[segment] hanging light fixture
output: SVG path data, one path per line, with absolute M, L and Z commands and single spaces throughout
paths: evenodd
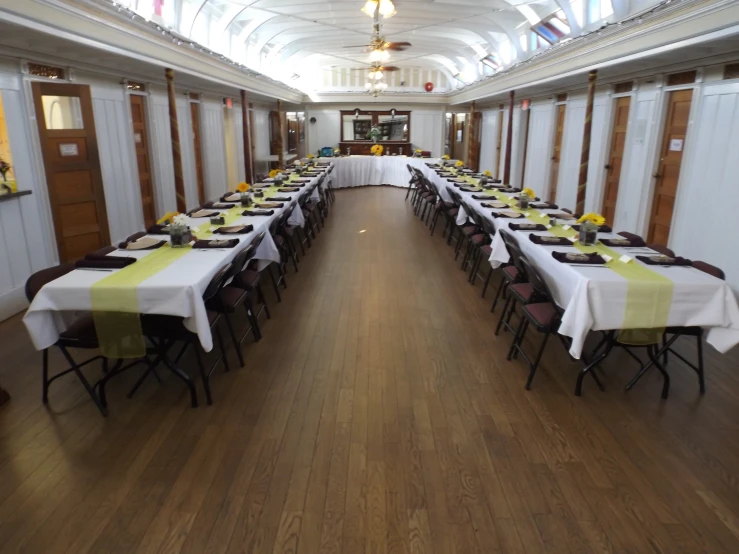
M 368 76 L 369 78 L 374 80 L 378 80 L 382 79 L 383 75 L 381 71 L 377 70 L 369 72 Z
M 386 50 L 376 49 L 371 51 L 369 55 L 369 59 L 370 63 L 384 63 L 389 60 L 390 54 Z
M 397 13 L 394 5 L 391 0 L 367 0 L 361 11 L 370 17 L 374 17 L 376 11 L 379 11 L 379 15 L 380 15 L 387 19 L 393 16 Z

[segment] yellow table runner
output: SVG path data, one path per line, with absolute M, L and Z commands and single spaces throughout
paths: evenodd
M 596 253 L 609 256 L 611 260 L 606 263 L 607 267 L 627 280 L 627 291 L 624 318 L 619 338 L 619 342 L 636 345 L 651 344 L 658 342 L 667 324 L 674 287 L 672 280 L 634 261 L 627 263 L 620 261 L 621 254 L 600 243 L 592 246 L 585 246 L 576 241 L 572 246 L 585 253 Z M 549 224 L 550 217 L 534 209 L 522 210 L 516 206 L 517 202 L 514 198 L 496 190 L 483 190 L 484 194 L 493 197 L 509 206 L 511 210 L 524 214 L 529 221 L 538 224 Z M 555 236 L 569 238 L 578 236 L 578 232 L 571 228 L 567 229 L 560 225 L 554 225 L 547 230 Z M 466 181 L 477 186 L 478 180 L 465 176 Z

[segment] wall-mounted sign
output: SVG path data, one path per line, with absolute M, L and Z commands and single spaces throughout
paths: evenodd
M 670 140 L 669 149 L 671 151 L 675 151 L 679 152 L 682 151 L 684 142 L 683 139 L 672 139 Z
M 69 143 L 65 144 L 59 144 L 59 152 L 62 157 L 73 157 L 79 155 L 78 144 L 76 143 Z
M 134 139 L 136 144 L 140 144 L 142 142 L 142 138 L 141 133 L 137 132 L 135 133 L 134 134 Z

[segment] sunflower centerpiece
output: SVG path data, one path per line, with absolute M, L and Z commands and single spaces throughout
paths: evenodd
M 483 187 L 484 188 L 489 188 L 489 181 L 492 176 L 491 172 L 489 170 L 485 170 L 479 180 L 479 185 Z
M 237 186 L 237 190 L 240 194 L 240 202 L 242 206 L 247 207 L 251 205 L 252 201 L 251 196 L 249 192 L 251 188 L 249 184 L 245 182 L 240 182 Z
M 384 149 L 382 145 L 378 144 L 374 144 L 371 148 L 370 150 L 373 155 L 377 156 L 381 156 L 383 152 Z
M 282 186 L 284 179 L 283 172 L 282 174 L 283 169 L 272 169 L 269 173 L 269 177 L 274 180 L 274 186 L 278 187 Z
M 519 208 L 523 210 L 527 210 L 531 201 L 536 198 L 536 194 L 532 189 L 528 188 L 524 188 L 518 196 L 518 200 Z
M 583 245 L 587 246 L 594 245 L 597 241 L 597 234 L 600 227 L 605 224 L 606 220 L 602 215 L 591 212 L 583 215 L 577 220 L 580 225 L 579 232 L 579 242 Z
M 420 149 L 416 149 L 415 148 L 413 157 L 419 158 L 422 157 L 422 150 Z

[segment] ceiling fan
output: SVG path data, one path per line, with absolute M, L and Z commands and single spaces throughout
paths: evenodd
M 411 42 L 391 42 L 387 41 L 377 33 L 367 45 L 358 45 L 344 46 L 344 48 L 365 48 L 366 51 L 372 51 L 379 50 L 383 51 L 387 50 L 394 51 L 403 51 L 412 46 Z

